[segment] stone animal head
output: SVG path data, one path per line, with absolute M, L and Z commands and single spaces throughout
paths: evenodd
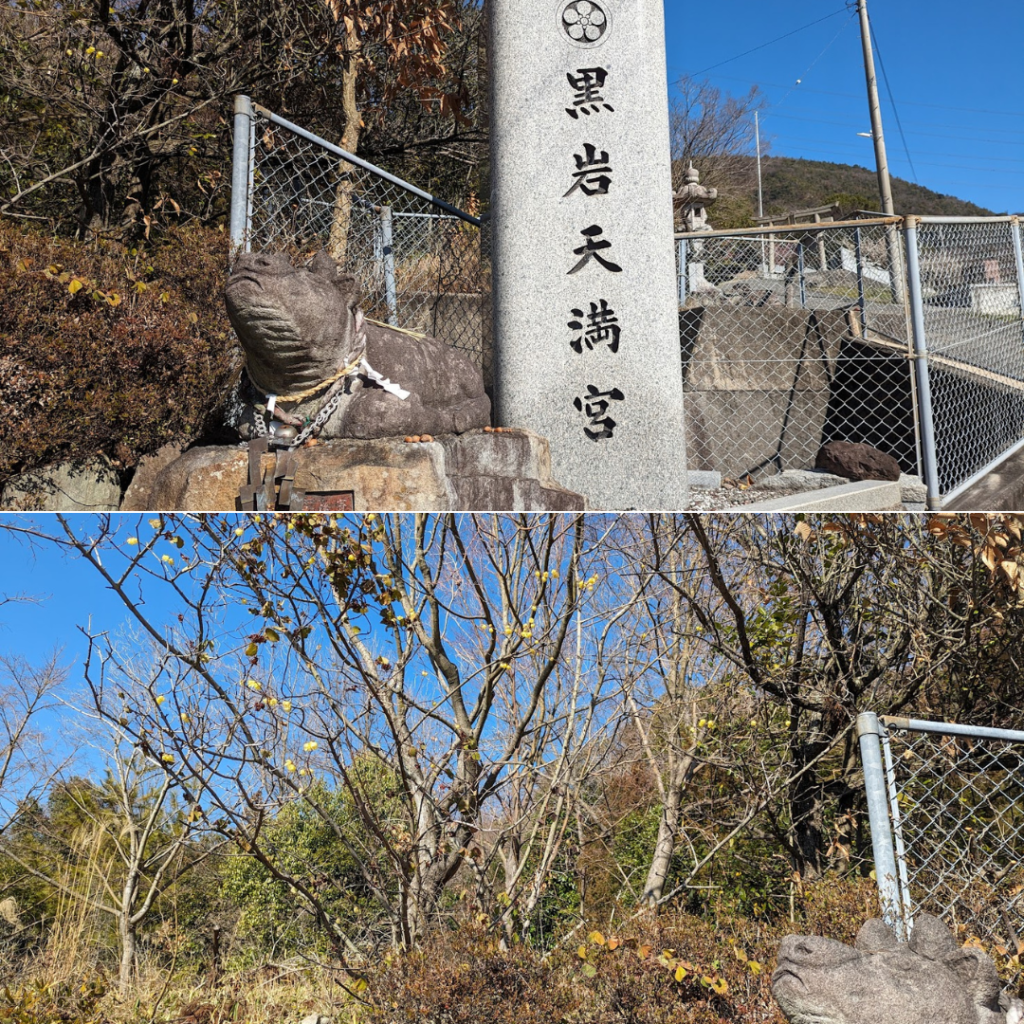
M 773 994 L 790 1024 L 998 1024 L 1008 1024 L 1011 1015 L 1000 1008 L 1000 985 L 993 962 L 982 950 L 959 946 L 939 919 L 923 914 L 916 917 L 909 943 L 898 943 L 892 931 L 879 919 L 868 920 L 861 928 L 853 946 L 817 936 L 787 936 L 781 942 L 777 969 L 772 977 Z
M 286 254 L 240 254 L 224 291 L 228 315 L 244 350 L 250 376 L 261 391 L 285 395 L 301 392 L 328 378 L 359 355 L 362 314 L 359 308 L 360 290 L 357 278 L 340 273 L 335 261 L 322 251 L 306 266 L 293 266 Z

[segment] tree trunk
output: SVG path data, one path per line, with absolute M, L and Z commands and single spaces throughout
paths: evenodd
M 127 913 L 123 913 L 119 922 L 119 928 L 121 943 L 121 956 L 118 981 L 120 992 L 124 995 L 129 990 L 134 973 L 137 947 L 137 936 L 135 924 L 131 920 Z
M 357 88 L 359 68 L 358 48 L 359 41 L 354 27 L 346 30 L 345 46 L 346 59 L 342 75 L 342 104 L 345 121 L 345 127 L 340 143 L 341 148 L 356 155 L 362 126 L 357 100 Z M 353 198 L 356 184 L 354 180 L 355 168 L 347 162 L 341 161 L 338 166 L 339 181 L 336 187 L 333 213 L 328 246 L 328 252 L 340 265 L 345 266 L 348 256 L 348 245 L 352 216 Z
M 829 745 L 822 733 L 819 716 L 815 715 L 807 731 L 803 733 L 794 730 L 791 739 L 791 761 L 796 777 L 789 784 L 790 830 L 790 846 L 794 868 L 803 881 L 813 881 L 821 876 L 824 850 L 823 835 L 823 794 L 817 766 L 807 768 Z M 798 713 L 794 711 L 792 720 L 796 722 Z
M 682 785 L 673 781 L 667 794 L 661 813 L 657 838 L 642 897 L 642 902 L 652 906 L 657 904 L 663 895 L 671 865 L 679 827 L 682 796 Z

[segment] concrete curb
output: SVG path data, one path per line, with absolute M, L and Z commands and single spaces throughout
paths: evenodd
M 901 487 L 899 481 L 860 481 L 782 497 L 728 508 L 724 512 L 757 512 L 872 511 L 889 510 L 901 505 Z

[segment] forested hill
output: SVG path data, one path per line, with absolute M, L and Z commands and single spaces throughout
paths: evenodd
M 878 210 L 880 206 L 876 173 L 866 167 L 786 157 L 769 157 L 761 160 L 765 214 L 787 212 L 791 210 L 812 208 L 834 202 L 846 209 Z M 893 176 L 891 182 L 895 211 L 901 214 L 961 216 L 978 216 L 991 215 L 992 211 L 952 196 L 943 195 L 927 188 Z M 753 199 L 756 209 L 756 185 Z

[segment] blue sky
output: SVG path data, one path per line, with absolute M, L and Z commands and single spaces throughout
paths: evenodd
M 868 10 L 878 45 L 875 55 L 885 139 L 891 174 L 1000 212 L 1024 212 L 1024 4 L 1019 0 L 979 0 L 971 5 L 945 0 L 868 0 Z M 668 76 L 671 83 L 683 74 L 710 81 L 724 92 L 742 95 L 754 84 L 762 90 L 767 105 L 761 115 L 761 135 L 770 142 L 770 154 L 861 165 L 875 170 L 872 142 L 856 133 L 870 131 L 858 18 L 843 0 L 792 0 L 788 3 L 742 0 L 705 4 L 665 0 Z M 881 70 L 884 66 L 895 103 L 895 111 Z

